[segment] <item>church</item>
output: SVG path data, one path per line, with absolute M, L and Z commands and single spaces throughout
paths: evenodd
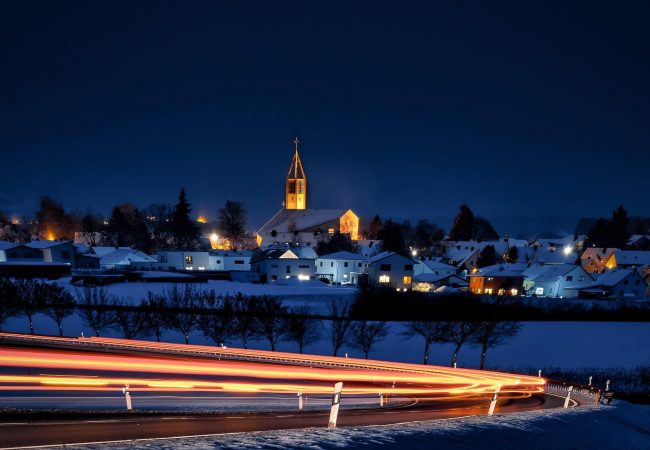
M 298 149 L 299 141 L 296 137 L 293 142 L 295 146 L 295 152 L 286 178 L 285 189 L 285 200 L 281 209 L 261 227 L 256 236 L 258 246 L 265 248 L 275 245 L 289 244 L 294 245 L 315 246 L 320 242 L 328 240 L 330 236 L 337 232 L 348 234 L 352 240 L 359 240 L 359 217 L 350 209 L 307 209 L 307 180 Z

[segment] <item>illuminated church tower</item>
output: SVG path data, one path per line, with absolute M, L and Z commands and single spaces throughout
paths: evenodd
M 298 149 L 299 139 L 296 137 L 293 142 L 295 145 L 295 153 L 286 180 L 286 192 L 285 209 L 292 210 L 302 210 L 306 209 L 306 179 L 301 161 L 299 156 Z

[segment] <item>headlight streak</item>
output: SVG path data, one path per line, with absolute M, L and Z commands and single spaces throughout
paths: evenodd
M 417 395 L 439 400 L 475 399 L 492 393 L 498 385 L 502 386 L 501 395 L 510 398 L 520 398 L 543 392 L 544 378 L 496 372 L 369 360 L 203 346 L 186 345 L 104 338 L 81 339 L 40 337 L 49 342 L 62 342 L 68 345 L 91 343 L 104 345 L 100 352 L 86 347 L 83 351 L 49 349 L 0 348 L 0 367 L 46 369 L 51 373 L 31 376 L 0 375 L 0 391 L 14 390 L 109 391 L 128 385 L 130 391 L 173 392 L 234 392 L 286 394 L 300 392 L 314 395 L 329 394 L 333 383 L 340 381 L 345 383 L 344 393 L 352 395 L 372 395 L 381 392 L 398 395 Z M 143 374 L 124 376 L 85 375 L 84 371 Z M 146 356 L 111 352 L 120 349 L 135 353 L 150 352 Z M 50 369 L 67 371 L 65 376 L 52 375 Z M 39 337 L 21 336 L 24 340 L 38 342 Z M 0 337 L 17 336 L 0 332 Z

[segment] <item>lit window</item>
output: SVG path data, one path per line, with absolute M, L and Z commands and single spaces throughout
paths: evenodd
M 493 289 L 491 288 L 486 288 L 485 291 L 485 293 L 490 295 L 493 294 Z
M 538 295 L 543 295 L 544 293 L 544 288 L 542 287 L 537 287 L 535 291 L 535 294 Z
M 412 282 L 412 277 L 410 276 L 404 276 L 403 279 L 403 284 L 406 285 L 410 285 Z
M 513 288 L 512 290 L 511 288 L 511 294 L 512 296 L 516 296 L 518 293 L 518 289 Z
M 335 231 L 333 227 L 329 227 L 331 228 L 328 228 L 328 234 L 334 234 Z
M 193 257 L 191 256 L 185 256 L 185 264 L 193 265 L 191 264 L 193 264 Z
M 390 276 L 386 275 L 380 275 L 379 279 L 379 283 L 389 283 L 390 281 Z

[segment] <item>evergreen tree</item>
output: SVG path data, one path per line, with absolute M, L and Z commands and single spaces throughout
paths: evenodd
M 454 241 L 464 241 L 471 240 L 474 238 L 476 227 L 476 219 L 473 213 L 467 204 L 462 204 L 460 209 L 453 222 L 449 235 L 449 240 Z
M 324 255 L 341 251 L 353 252 L 353 253 L 357 251 L 357 246 L 352 241 L 349 234 L 343 234 L 337 231 L 327 240 L 319 242 L 316 248 L 318 255 Z
M 477 261 L 478 267 L 485 267 L 493 265 L 497 263 L 497 259 L 496 250 L 493 245 L 486 245 L 483 249 L 479 254 Z
M 108 227 L 108 231 L 111 235 L 114 245 L 121 246 L 129 246 L 145 252 L 151 252 L 153 249 L 153 243 L 143 215 L 134 205 L 128 204 L 123 204 L 114 207 L 111 216 Z
M 626 247 L 630 236 L 628 229 L 629 223 L 630 221 L 627 212 L 623 206 L 619 205 L 617 209 L 613 211 L 611 219 L 609 223 L 610 233 L 609 231 L 610 241 L 609 243 L 611 247 L 622 249 Z
M 414 243 L 415 247 L 422 251 L 424 251 L 432 246 L 437 242 L 441 241 L 444 237 L 444 231 L 424 218 L 423 220 L 417 222 L 414 232 Z
M 513 246 L 514 247 L 509 247 L 504 254 L 503 257 L 504 262 L 509 263 L 517 263 L 519 259 L 519 253 L 518 248 Z
M 486 241 L 493 241 L 499 239 L 499 235 L 489 221 L 483 217 L 477 216 L 475 220 L 474 240 L 479 242 Z
M 74 229 L 72 217 L 66 213 L 62 205 L 50 197 L 44 196 L 40 200 L 39 209 L 36 214 L 36 230 L 40 237 L 51 240 L 56 239 L 74 239 Z
M 365 236 L 366 239 L 373 240 L 379 239 L 379 235 L 381 231 L 382 227 L 382 220 L 377 214 L 370 223 L 366 231 Z
M 378 237 L 382 240 L 383 243 L 382 247 L 384 251 L 395 252 L 401 254 L 406 254 L 406 246 L 405 244 L 401 226 L 397 223 L 389 219 L 389 220 L 384 223 Z
M 190 216 L 191 210 L 190 204 L 187 200 L 184 188 L 179 192 L 179 198 L 171 218 L 170 225 L 171 234 L 176 248 L 181 249 L 195 248 L 198 244 L 198 240 L 200 236 L 200 232 L 199 228 Z

